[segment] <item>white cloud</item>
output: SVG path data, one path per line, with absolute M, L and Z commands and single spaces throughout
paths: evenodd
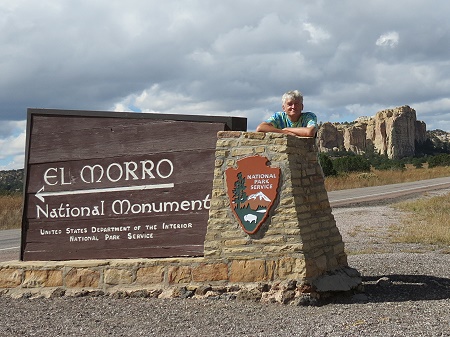
M 420 102 L 414 103 L 410 106 L 415 109 L 419 120 L 426 121 L 427 130 L 440 129 L 449 132 L 450 128 L 450 98 L 444 98 L 440 99 L 432 100 L 425 102 Z
M 0 162 L 0 171 L 12 170 L 23 169 L 25 161 L 24 154 L 20 154 L 20 155 L 8 157 L 8 160 L 4 162 L 6 163 Z
M 7 135 L 0 139 L 0 170 L 5 170 L 23 168 L 24 166 L 24 156 L 26 137 L 25 124 L 27 123 L 24 121 L 9 121 L 7 122 L 2 122 L 1 130 L 8 129 Z
M 393 48 L 397 46 L 399 42 L 399 33 L 394 31 L 393 31 L 381 35 L 377 40 L 376 43 L 377 46 L 385 46 Z
M 313 24 L 308 22 L 309 23 L 303 23 L 303 29 L 309 33 L 310 37 L 308 41 L 309 42 L 315 44 L 317 44 L 321 42 L 330 38 L 330 34 L 325 30 L 319 27 L 315 27 Z

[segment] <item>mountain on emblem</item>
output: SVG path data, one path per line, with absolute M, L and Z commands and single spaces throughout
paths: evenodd
M 258 193 L 250 195 L 248 198 L 248 200 L 256 199 L 263 200 L 268 202 L 272 202 L 271 201 L 263 192 L 258 192 Z
M 237 169 L 229 168 L 225 171 L 228 189 L 227 193 L 230 201 L 230 205 L 243 230 L 248 234 L 253 234 L 257 232 L 267 217 L 275 199 L 276 199 L 280 175 L 280 169 L 267 166 L 268 159 L 260 156 L 253 156 L 239 160 Z

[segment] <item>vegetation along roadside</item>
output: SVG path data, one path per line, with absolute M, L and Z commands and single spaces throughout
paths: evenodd
M 407 243 L 417 243 L 434 245 L 445 248 L 450 254 L 450 192 L 444 195 L 410 201 L 406 201 L 394 204 L 393 207 L 412 215 L 404 218 L 401 223 L 394 226 L 397 233 L 393 239 L 394 242 Z

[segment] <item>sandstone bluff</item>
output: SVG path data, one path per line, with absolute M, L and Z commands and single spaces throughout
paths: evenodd
M 391 159 L 399 159 L 405 157 L 414 156 L 416 144 L 421 144 L 427 139 L 425 123 L 416 119 L 416 111 L 408 106 L 404 106 L 380 111 L 373 117 L 360 117 L 355 122 L 343 124 L 326 122 L 321 125 L 317 135 L 319 150 L 322 152 L 329 152 L 335 150 L 345 150 L 360 154 L 369 151 L 374 151 L 382 155 L 386 155 Z

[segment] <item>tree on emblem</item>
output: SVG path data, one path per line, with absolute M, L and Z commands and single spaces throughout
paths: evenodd
M 239 206 L 246 201 L 247 201 L 247 195 L 245 191 L 246 187 L 245 184 L 246 180 L 244 176 L 243 178 L 241 171 L 237 175 L 237 179 L 234 184 L 233 195 L 233 202 L 236 203 L 238 208 L 242 208 Z

